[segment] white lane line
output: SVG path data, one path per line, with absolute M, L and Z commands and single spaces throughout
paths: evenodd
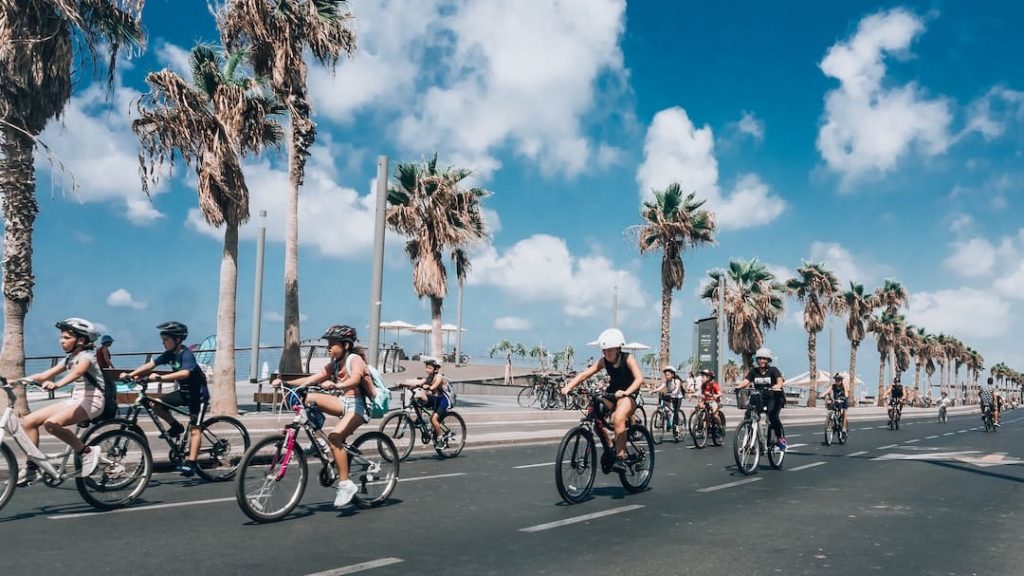
M 398 482 L 410 482 L 414 481 L 435 479 L 442 478 L 462 476 L 467 474 L 463 472 L 461 473 L 452 473 L 435 475 L 425 476 L 406 478 L 400 478 Z
M 854 457 L 866 454 L 869 452 L 867 451 L 857 451 L 859 452 L 852 453 L 847 455 L 847 457 Z
M 911 439 L 913 440 L 908 440 L 903 443 L 905 444 L 910 444 L 915 443 L 920 441 L 920 439 Z
M 787 450 L 794 448 L 806 446 L 808 445 L 804 443 L 794 443 L 792 444 L 787 444 Z
M 788 435 L 787 438 L 792 438 L 799 437 L 803 434 L 790 434 L 792 435 Z
M 790 472 L 794 472 L 803 470 L 827 464 L 827 462 L 823 461 L 818 461 L 820 462 L 815 462 L 804 465 L 794 468 L 789 469 Z
M 870 427 L 864 427 L 856 429 L 859 431 L 865 431 L 870 430 L 873 428 L 869 426 Z
M 764 477 L 755 477 L 723 484 L 704 488 L 696 490 L 700 493 L 708 493 L 728 488 L 742 485 L 762 480 Z
M 926 436 L 925 439 L 933 439 L 938 438 L 938 435 L 929 435 L 931 436 Z
M 954 432 L 950 432 L 942 434 L 942 436 L 951 436 L 955 434 Z
M 527 465 L 515 466 L 514 469 L 524 469 L 538 467 L 550 466 L 555 464 L 555 462 L 547 462 L 543 463 L 533 464 Z
M 104 515 L 126 513 L 140 512 L 153 510 L 207 504 L 235 501 L 234 497 L 211 499 L 163 504 L 120 509 L 100 512 L 91 512 L 53 515 L 47 517 L 48 519 L 55 520 L 71 519 Z
M 306 576 L 340 576 L 359 572 L 371 569 L 395 564 L 403 562 L 401 558 L 387 557 L 361 563 L 310 574 Z
M 897 444 L 889 444 L 891 445 L 886 445 L 881 447 L 875 448 L 878 450 L 884 450 L 893 448 L 897 446 Z
M 957 433 L 965 433 L 969 430 L 964 429 L 962 430 L 958 430 Z
M 644 505 L 629 505 L 575 517 L 519 529 L 520 532 L 525 532 L 532 533 L 572 524 L 583 522 L 602 517 L 630 511 L 644 507 Z
M 877 426 L 874 428 L 879 429 L 884 429 L 888 428 L 887 424 L 886 426 Z

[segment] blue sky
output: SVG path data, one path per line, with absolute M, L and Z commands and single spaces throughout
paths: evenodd
M 499 339 L 580 349 L 609 324 L 613 286 L 619 284 L 620 324 L 628 339 L 658 346 L 659 258 L 638 255 L 625 234 L 651 190 L 677 181 L 708 201 L 720 224 L 717 246 L 686 254 L 687 284 L 675 294 L 671 359 L 680 363 L 692 354 L 692 321 L 709 313 L 696 294 L 706 272 L 736 258 L 759 258 L 785 279 L 806 259 L 825 262 L 845 283 L 854 279 L 872 290 L 889 276 L 903 281 L 913 296 L 907 319 L 932 331 L 950 333 L 983 352 L 988 366 L 1000 360 L 1021 369 L 1024 355 L 1012 329 L 1024 322 L 1024 228 L 1018 214 L 1024 206 L 1024 74 L 1017 60 L 1024 47 L 1015 25 L 1024 15 L 1017 3 L 869 2 L 714 3 L 653 1 L 356 0 L 351 3 L 359 36 L 358 54 L 340 64 L 334 76 L 314 65 L 309 81 L 320 132 L 300 200 L 300 285 L 303 337 L 315 337 L 331 322 L 367 325 L 375 156 L 414 162 L 438 151 L 441 163 L 469 168 L 494 195 L 485 202 L 492 238 L 472 254 L 474 269 L 465 292 L 465 350 L 478 356 Z M 100 321 L 117 339 L 118 351 L 156 348 L 155 323 L 172 318 L 188 322 L 196 338 L 214 333 L 221 239 L 198 220 L 192 178 L 181 168 L 147 199 L 140 190 L 130 118 L 146 72 L 167 66 L 180 69 L 193 42 L 217 39 L 206 3 L 148 0 L 143 18 L 150 34 L 147 51 L 123 65 L 112 95 L 85 75 L 64 117 L 42 135 L 76 180 L 78 190 L 62 187 L 43 158 L 38 162 L 40 214 L 36 230 L 37 294 L 26 323 L 28 355 L 56 353 L 53 321 L 74 314 Z M 254 211 L 269 210 L 262 341 L 280 343 L 286 159 L 280 154 L 250 160 L 246 167 Z M 388 236 L 382 319 L 427 323 L 430 306 L 416 299 L 400 237 Z M 789 301 L 786 318 L 767 338 L 787 375 L 806 371 L 806 342 L 796 301 Z M 255 224 L 248 225 L 240 249 L 238 342 L 248 344 L 255 252 Z M 849 346 L 837 320 L 835 362 L 845 368 Z M 860 352 L 860 371 L 877 369 L 870 339 Z M 454 284 L 443 321 L 455 322 Z M 418 352 L 423 339 L 405 334 L 403 344 Z M 818 366 L 829 368 L 825 333 Z

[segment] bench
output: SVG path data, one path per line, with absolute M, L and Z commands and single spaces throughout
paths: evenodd
M 156 392 L 147 390 L 147 396 L 158 399 L 176 388 L 176 384 L 172 382 L 157 382 L 150 385 L 156 384 Z M 108 368 L 102 370 L 105 381 L 118 383 L 121 372 L 131 372 L 133 369 Z M 130 391 L 126 392 L 117 392 L 116 399 L 118 405 L 129 405 L 134 403 L 138 396 L 137 391 Z M 152 370 L 153 374 L 165 375 L 170 373 L 170 371 L 162 370 Z M 164 387 L 168 387 L 168 392 L 164 392 Z
M 254 393 L 253 401 L 256 403 L 256 411 L 260 412 L 263 403 L 269 404 L 272 410 L 276 406 L 283 401 L 283 392 L 280 390 L 272 389 L 268 392 L 263 392 L 263 388 L 264 382 L 259 382 L 257 392 Z M 272 382 L 279 378 L 284 382 L 289 382 L 296 379 L 310 376 L 306 373 L 272 373 L 268 381 Z

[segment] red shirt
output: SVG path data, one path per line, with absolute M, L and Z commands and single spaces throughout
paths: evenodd
M 716 401 L 721 394 L 720 384 L 716 381 L 710 381 L 712 382 L 707 382 L 701 385 L 701 391 L 704 401 Z

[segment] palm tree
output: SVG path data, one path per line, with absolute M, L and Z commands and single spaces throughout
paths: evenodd
M 893 315 L 884 310 L 880 316 L 872 317 L 869 322 L 868 329 L 875 335 L 877 350 L 880 356 L 878 384 L 878 390 L 876 398 L 876 406 L 883 406 L 882 398 L 885 386 L 885 368 L 888 360 L 893 354 L 898 334 L 902 333 L 903 327 L 903 315 Z M 897 367 L 894 363 L 893 367 L 894 373 Z
M 884 338 L 888 339 L 886 343 L 878 342 L 877 347 L 880 354 L 887 353 L 881 359 L 879 383 L 879 398 L 877 398 L 878 405 L 881 406 L 881 395 L 884 385 L 884 371 L 885 365 L 894 350 L 894 339 L 897 335 L 894 326 L 885 324 L 885 317 L 889 317 L 889 323 L 895 322 L 902 327 L 903 317 L 898 314 L 899 309 L 906 306 L 909 301 L 909 295 L 902 283 L 893 279 L 885 279 L 883 286 L 876 289 L 874 295 L 878 307 L 883 310 L 882 316 L 878 318 L 875 326 L 883 331 L 881 333 L 874 330 L 870 330 Z M 895 363 L 892 368 L 896 368 Z
M 484 240 L 487 236 L 485 223 L 481 211 L 481 200 L 491 194 L 478 186 L 464 190 L 463 183 L 471 174 L 469 170 L 450 167 L 438 172 L 436 154 L 425 164 L 406 163 L 397 165 L 394 175 L 395 180 L 388 189 L 387 227 L 407 237 L 406 252 L 413 264 L 413 287 L 418 297 L 430 297 L 432 320 L 432 354 L 441 354 L 441 315 L 443 301 L 447 294 L 447 273 L 443 260 L 443 252 L 451 249 L 458 273 L 462 278 L 470 268 L 465 249 Z
M 312 104 L 307 92 L 307 66 L 303 56 L 308 52 L 316 61 L 333 69 L 342 54 L 351 55 L 355 50 L 355 33 L 347 26 L 352 16 L 343 0 L 229 0 L 216 14 L 224 45 L 231 51 L 244 49 L 251 66 L 259 77 L 266 78 L 275 95 L 286 107 L 290 116 L 288 140 L 289 180 L 290 185 L 285 244 L 284 288 L 284 346 L 280 362 L 280 372 L 295 373 L 301 370 L 300 345 L 298 270 L 298 196 L 304 177 L 306 159 L 316 136 L 315 123 L 311 120 Z
M 501 340 L 500 342 L 492 346 L 488 350 L 488 354 L 491 359 L 498 353 L 505 353 L 505 377 L 504 382 L 507 386 L 512 383 L 512 364 L 511 360 L 513 355 L 525 358 L 528 352 L 523 344 L 519 343 L 513 343 L 508 340 Z
M 726 363 L 722 372 L 722 376 L 727 384 L 735 384 L 743 375 L 740 367 L 734 360 L 730 359 Z
M 764 344 L 764 329 L 774 328 L 784 312 L 784 298 L 785 288 L 767 268 L 754 259 L 749 261 L 731 260 L 728 270 L 712 270 L 707 273 L 710 279 L 701 290 L 701 296 L 714 309 L 718 299 L 720 290 L 724 285 L 725 313 L 728 324 L 728 339 L 730 350 L 742 355 L 744 371 L 751 369 L 754 352 Z
M 829 313 L 836 311 L 836 301 L 840 291 L 839 283 L 833 272 L 825 269 L 824 264 L 804 262 L 797 270 L 798 276 L 787 280 L 786 287 L 788 293 L 796 296 L 799 301 L 804 304 L 803 325 L 808 334 L 808 352 L 810 384 L 807 404 L 811 407 L 816 406 L 817 385 L 816 336 L 824 327 L 825 319 Z
M 123 48 L 141 47 L 144 38 L 140 20 L 144 0 L 95 0 L 87 1 L 21 0 L 0 0 L 0 163 L 0 191 L 4 221 L 3 275 L 4 315 L 3 339 L 0 351 L 0 373 L 10 376 L 25 374 L 24 323 L 34 292 L 32 234 L 37 213 L 34 148 L 38 144 L 45 147 L 37 138 L 51 119 L 60 117 L 71 96 L 76 64 L 94 62 L 103 54 L 107 57 L 107 83 L 112 86 L 118 55 Z M 29 412 L 23 386 L 17 386 L 15 407 L 19 416 Z
M 913 353 L 915 365 L 915 389 L 920 390 L 920 380 L 921 372 L 930 356 L 930 344 L 928 340 L 929 337 L 924 328 L 914 328 L 914 334 L 912 338 Z M 931 397 L 930 387 L 926 392 L 927 397 Z
M 865 339 L 865 323 L 870 317 L 877 305 L 875 297 L 871 294 L 865 294 L 863 285 L 850 281 L 850 289 L 843 294 L 843 308 L 847 315 L 846 333 L 851 344 L 849 374 L 852 396 L 855 400 L 852 405 L 857 405 L 858 394 L 856 382 L 856 371 L 857 351 L 860 344 Z
M 239 66 L 244 54 L 236 52 L 224 57 L 210 46 L 199 44 L 192 49 L 190 60 L 192 76 L 191 84 L 169 68 L 146 76 L 151 91 L 138 100 L 139 117 L 131 125 L 140 140 L 140 162 L 143 189 L 148 192 L 150 182 L 156 182 L 165 163 L 170 167 L 178 156 L 196 173 L 199 208 L 208 224 L 216 227 L 225 226 L 221 266 L 212 407 L 214 413 L 237 413 L 235 386 L 235 340 L 237 277 L 238 226 L 249 219 L 249 193 L 241 166 L 243 154 L 258 154 L 267 147 L 278 145 L 282 137 L 281 125 L 271 117 L 284 111 L 282 107 L 259 88 L 254 80 L 240 73 Z
M 674 182 L 662 191 L 654 191 L 654 201 L 644 201 L 640 212 L 644 223 L 634 228 L 637 235 L 637 244 L 641 254 L 660 250 L 662 255 L 661 270 L 661 325 L 660 358 L 666 364 L 670 364 L 670 331 L 672 292 L 684 287 L 685 271 L 682 255 L 685 249 L 715 244 L 714 234 L 716 229 L 714 214 L 701 208 L 707 200 L 697 200 L 695 193 L 683 194 L 680 184 Z

